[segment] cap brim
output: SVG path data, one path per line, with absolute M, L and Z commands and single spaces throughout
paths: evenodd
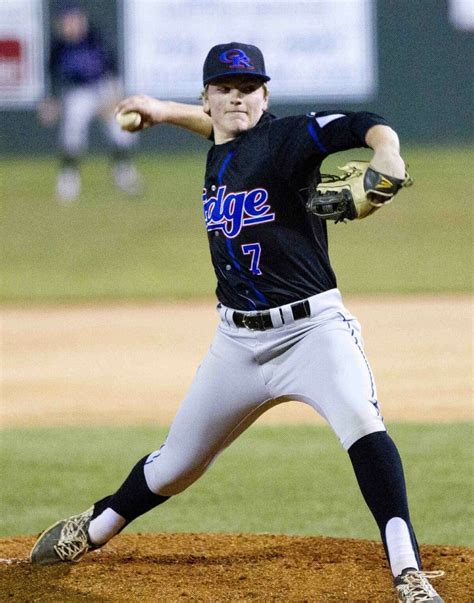
M 265 74 L 253 72 L 249 72 L 248 70 L 235 70 L 231 71 L 227 71 L 207 78 L 203 80 L 203 84 L 206 85 L 217 80 L 235 76 L 239 75 L 243 75 L 249 77 L 253 77 L 261 80 L 265 82 L 269 81 L 271 78 Z

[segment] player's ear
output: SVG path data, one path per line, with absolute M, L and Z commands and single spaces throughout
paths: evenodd
M 264 101 L 263 110 L 267 111 L 269 104 L 269 90 L 266 84 L 264 82 L 263 87 L 264 97 Z
M 204 89 L 201 93 L 200 97 L 202 101 L 203 107 L 204 112 L 210 116 L 210 108 L 208 98 L 208 85 L 206 85 Z

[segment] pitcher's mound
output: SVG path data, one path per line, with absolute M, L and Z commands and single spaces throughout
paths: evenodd
M 54 602 L 85 601 L 110 602 L 129 601 L 151 602 L 194 601 L 298 601 L 351 603 L 396 601 L 381 544 L 376 542 L 318 537 L 298 537 L 273 535 L 157 534 L 127 534 L 119 536 L 101 550 L 87 555 L 80 563 L 51 566 L 33 566 L 26 560 L 34 537 L 19 537 L 0 540 L 0 589 L 2 600 Z M 442 569 L 447 573 L 434 584 L 447 603 L 470 603 L 474 600 L 473 577 L 469 572 L 473 549 L 428 545 L 421 547 L 426 569 Z

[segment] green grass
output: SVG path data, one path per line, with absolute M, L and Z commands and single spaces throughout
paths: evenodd
M 275 427 L 254 426 L 230 447 L 201 479 L 185 492 L 136 521 L 128 530 L 143 532 L 258 532 L 323 535 L 377 539 L 377 530 L 357 488 L 348 457 L 328 428 L 317 426 Z M 165 430 L 151 427 L 103 428 L 77 428 L 8 429 L 1 432 L 2 452 L 1 536 L 36 533 L 58 518 L 83 510 L 94 501 L 115 490 L 138 459 L 159 446 L 165 436 Z M 413 520 L 420 542 L 473 546 L 473 536 L 467 526 L 472 525 L 473 493 L 472 466 L 472 424 L 462 423 L 442 425 L 393 424 L 390 430 L 404 461 Z
M 391 204 L 366 220 L 344 224 L 331 225 L 331 248 L 333 265 L 339 277 L 339 286 L 344 291 L 352 293 L 386 293 L 453 292 L 470 290 L 472 286 L 472 259 L 473 229 L 472 186 L 465 177 L 474 167 L 474 149 L 427 148 L 408 148 L 403 155 L 414 181 L 413 187 L 403 190 Z M 355 153 L 351 151 L 340 155 L 348 159 L 364 156 L 370 158 L 368 149 Z M 328 158 L 327 168 L 343 164 L 337 156 Z
M 105 300 L 112 299 L 175 299 L 212 296 L 215 285 L 203 223 L 200 199 L 205 159 L 204 154 L 172 156 L 138 157 L 138 163 L 147 184 L 146 194 L 139 200 L 128 200 L 116 192 L 111 182 L 109 165 L 103 157 L 90 158 L 84 165 L 83 192 L 80 203 L 73 207 L 61 207 L 54 201 L 55 159 L 4 159 L 0 165 L 2 217 L 1 244 L 2 275 L 0 301 L 11 303 Z M 341 289 L 346 293 L 449 292 L 465 291 L 471 288 L 472 196 L 465 173 L 473 163 L 474 152 L 466 148 L 409 148 L 404 154 L 416 183 L 413 188 L 402 192 L 393 204 L 365 221 L 330 226 L 331 253 Z M 357 150 L 329 158 L 323 168 L 329 172 L 349 158 L 367 157 L 367 150 Z
M 201 224 L 200 204 L 202 157 L 162 157 L 154 159 L 141 159 L 140 167 L 148 184 L 146 196 L 139 200 L 128 200 L 112 187 L 108 163 L 102 157 L 86 163 L 83 170 L 84 190 L 79 205 L 72 207 L 60 207 L 54 199 L 55 160 L 29 160 L 5 161 L 2 165 L 0 177 L 7 183 L 2 231 L 3 299 L 9 301 L 79 301 L 91 299 L 145 299 L 155 297 L 176 298 L 211 295 L 213 283 L 206 240 Z

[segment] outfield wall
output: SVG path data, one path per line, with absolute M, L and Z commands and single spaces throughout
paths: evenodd
M 473 121 L 470 117 L 471 86 L 467 85 L 471 77 L 470 68 L 473 46 L 473 32 L 456 27 L 448 16 L 450 3 L 445 0 L 376 0 L 377 68 L 378 89 L 374 99 L 364 103 L 337 103 L 339 109 L 366 109 L 381 113 L 387 117 L 406 142 L 465 143 L 473 140 Z M 0 141 L 0 154 L 48 153 L 55 150 L 56 133 L 54 129 L 45 129 L 38 124 L 33 110 L 0 111 L 1 134 Z M 120 49 L 122 45 L 119 24 L 120 2 L 116 0 L 82 0 L 81 4 L 89 11 L 93 22 L 97 23 L 112 45 Z M 161 135 L 148 131 L 141 136 L 140 148 L 145 152 L 178 150 L 183 143 L 189 148 L 200 148 L 206 144 L 192 139 L 187 133 L 165 128 Z M 306 104 L 273 105 L 272 109 L 277 115 L 335 108 L 335 103 L 317 103 L 317 107 Z M 50 24 L 61 2 L 57 0 L 45 1 L 46 19 Z M 93 131 L 92 146 L 93 151 L 102 151 L 101 130 Z M 335 40 L 342 34 L 334 31 Z M 316 64 L 314 71 L 316 78 L 318 71 Z

